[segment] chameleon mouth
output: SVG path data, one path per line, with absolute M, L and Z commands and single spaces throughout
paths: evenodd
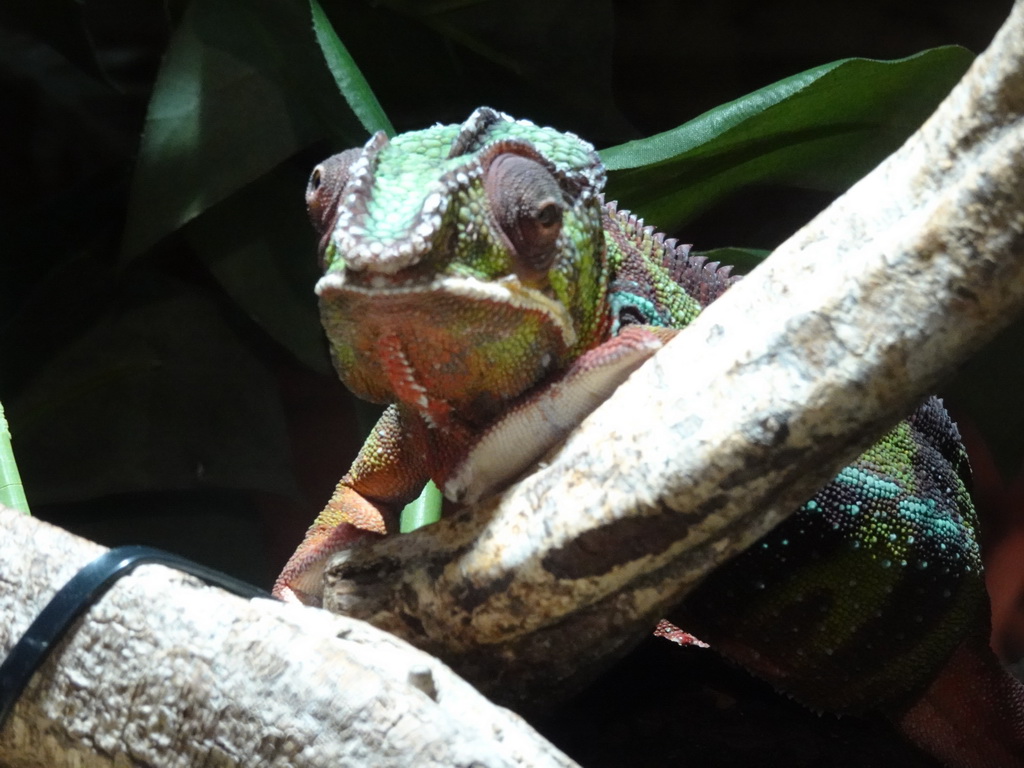
M 493 305 L 545 316 L 553 327 L 557 328 L 565 348 L 571 348 L 577 341 L 576 331 L 567 308 L 541 291 L 522 284 L 516 277 L 508 277 L 495 281 L 485 281 L 469 276 L 424 277 L 420 279 L 404 280 L 398 283 L 384 275 L 360 276 L 361 280 L 354 280 L 344 272 L 337 271 L 324 274 L 316 283 L 315 291 L 321 302 L 344 301 L 349 298 L 358 297 L 384 303 L 390 300 L 406 300 L 413 297 L 422 297 L 426 302 L 432 297 L 444 295 L 459 298 L 469 303 Z

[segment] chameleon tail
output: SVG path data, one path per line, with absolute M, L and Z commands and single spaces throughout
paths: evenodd
M 923 694 L 907 710 L 890 717 L 906 737 L 947 764 L 959 768 L 1011 768 L 1024 766 L 1024 686 L 1003 669 L 983 637 L 970 636 L 960 644 Z

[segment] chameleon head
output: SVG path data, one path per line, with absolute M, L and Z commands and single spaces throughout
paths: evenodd
M 594 343 L 604 330 L 603 293 L 606 266 L 601 225 L 601 194 L 605 171 L 591 145 L 573 136 L 481 108 L 461 125 L 439 126 L 389 139 L 378 133 L 363 147 L 330 158 L 313 170 L 307 194 L 310 216 L 321 235 L 320 258 L 324 273 L 316 288 L 334 362 L 340 377 L 357 395 L 376 402 L 400 402 L 418 411 L 436 426 L 450 410 L 467 420 L 485 422 L 505 404 Z

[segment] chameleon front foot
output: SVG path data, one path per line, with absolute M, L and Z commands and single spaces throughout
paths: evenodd
M 632 325 L 617 336 L 583 354 L 555 381 L 507 412 L 482 434 L 444 483 L 445 497 L 470 505 L 507 485 L 560 441 L 615 390 L 627 377 L 658 350 L 677 331 Z

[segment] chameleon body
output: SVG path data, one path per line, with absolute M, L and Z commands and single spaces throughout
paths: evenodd
M 605 171 L 591 145 L 573 136 L 480 108 L 463 125 L 439 126 L 389 139 L 377 134 L 363 148 L 336 155 L 314 170 L 306 198 L 319 233 L 323 275 L 317 286 L 323 322 L 339 376 L 358 396 L 390 405 L 274 587 L 282 598 L 318 605 L 323 565 L 329 555 L 359 539 L 396 531 L 396 514 L 431 477 L 452 501 L 466 501 L 488 494 L 518 475 L 735 279 L 601 198 Z M 929 399 L 773 532 L 715 573 L 669 618 L 810 707 L 844 712 L 883 711 L 912 739 L 951 765 L 1024 765 L 1024 698 L 987 649 L 988 603 L 982 580 L 975 516 L 967 490 L 969 469 L 957 430 L 937 400 Z

